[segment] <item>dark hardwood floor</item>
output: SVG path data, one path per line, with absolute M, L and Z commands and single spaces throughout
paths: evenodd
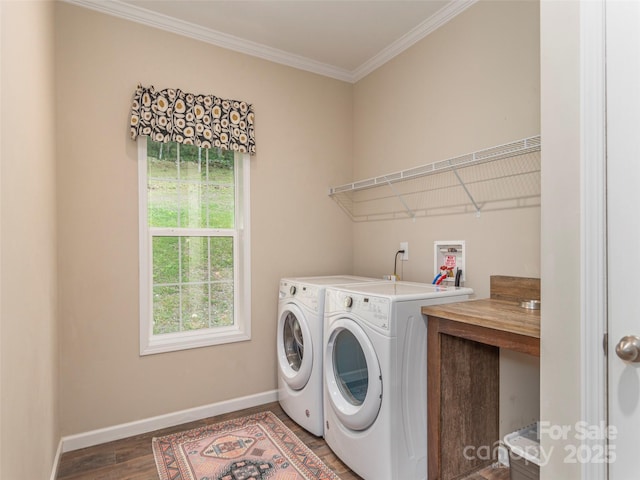
M 270 410 L 291 430 L 330 468 L 343 480 L 362 480 L 340 461 L 329 448 L 324 439 L 313 436 L 293 422 L 284 412 L 278 403 L 274 402 L 261 406 L 238 411 L 140 435 L 99 445 L 65 453 L 61 457 L 58 471 L 57 480 L 158 480 L 158 476 L 152 451 L 151 442 L 153 437 L 161 436 L 259 412 Z
M 272 412 L 331 469 L 343 480 L 363 480 L 340 461 L 329 448 L 324 440 L 314 436 L 293 422 L 284 412 L 278 402 L 267 404 L 147 433 L 87 448 L 64 453 L 61 458 L 58 471 L 57 480 L 159 480 L 152 451 L 151 442 L 152 438 L 182 431 L 222 421 L 268 410 Z M 508 468 L 487 467 L 481 471 L 467 477 L 463 480 L 506 480 L 510 478 Z
M 508 467 L 500 466 L 489 466 L 477 472 L 466 477 L 461 480 L 510 480 L 510 471 Z

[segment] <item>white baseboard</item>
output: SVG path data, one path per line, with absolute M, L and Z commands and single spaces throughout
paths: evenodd
M 91 431 L 79 434 L 62 437 L 61 442 L 62 452 L 67 452 L 100 444 L 148 432 L 235 411 L 277 401 L 277 390 L 273 390 L 213 404 L 206 405 L 176 412 Z M 57 470 L 58 457 L 53 469 Z
M 62 439 L 60 439 L 54 459 L 50 480 L 56 480 L 57 477 L 59 464 L 62 453 L 63 443 Z

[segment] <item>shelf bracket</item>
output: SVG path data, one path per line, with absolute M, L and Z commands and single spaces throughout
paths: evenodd
M 394 188 L 393 183 L 386 177 L 388 176 L 382 176 L 394 194 L 399 200 L 402 204 L 411 218 L 415 220 L 415 214 L 406 203 L 404 199 L 400 193 Z
M 451 169 L 466 194 L 473 205 L 476 211 L 476 216 L 480 216 L 480 208 L 473 197 L 469 191 L 467 187 L 459 175 L 455 167 L 451 165 Z

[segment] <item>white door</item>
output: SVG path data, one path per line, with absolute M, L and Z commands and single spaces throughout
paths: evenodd
M 292 302 L 281 307 L 277 329 L 277 347 L 280 372 L 283 379 L 293 390 L 300 390 L 305 387 L 311 376 L 313 365 L 313 347 L 309 325 L 302 311 Z
M 616 352 L 616 347 L 624 336 L 637 336 L 640 340 L 640 1 L 607 0 L 606 5 L 607 138 L 608 293 L 609 349 L 608 362 L 609 424 L 618 431 L 609 442 L 614 448 L 609 471 L 609 480 L 630 480 L 640 478 L 640 449 L 637 444 L 640 437 L 640 363 L 632 361 L 636 347 L 629 341 L 621 345 L 625 350 L 619 354 L 629 359 L 623 361 Z
M 329 328 L 325 354 L 325 386 L 332 409 L 345 427 L 358 431 L 368 428 L 376 420 L 382 401 L 382 375 L 378 359 L 374 347 L 364 331 L 355 321 L 347 318 L 342 318 L 332 322 Z

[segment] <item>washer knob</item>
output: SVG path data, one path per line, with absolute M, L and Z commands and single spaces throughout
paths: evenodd
M 296 293 L 296 288 L 295 286 L 291 286 L 290 289 L 290 293 L 291 295 L 295 295 Z
M 353 304 L 353 301 L 352 297 L 348 296 L 344 298 L 344 306 L 347 308 L 351 308 Z

